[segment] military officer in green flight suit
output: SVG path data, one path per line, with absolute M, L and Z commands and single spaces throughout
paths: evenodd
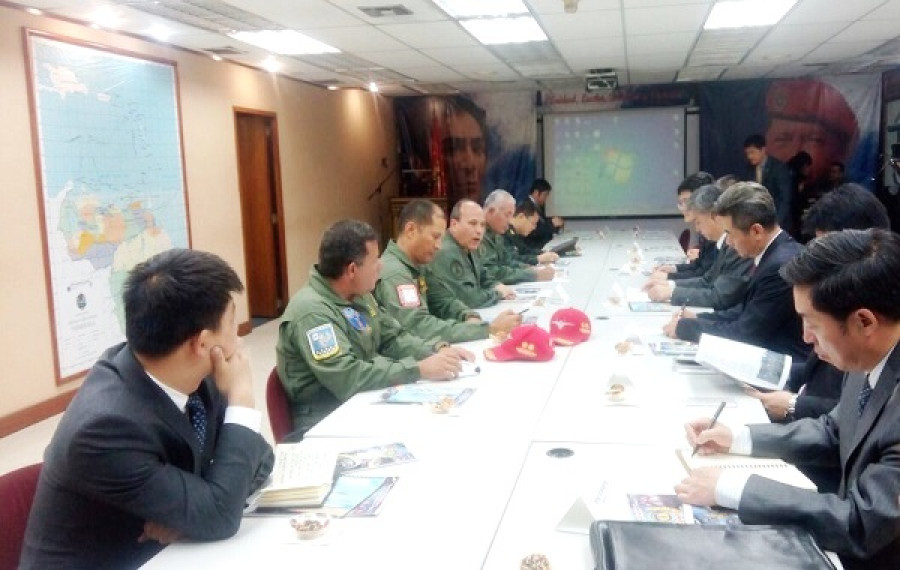
M 428 200 L 412 200 L 404 206 L 399 215 L 400 232 L 395 241 L 390 241 L 382 255 L 383 265 L 380 278 L 373 294 L 380 305 L 403 325 L 405 329 L 422 338 L 438 338 L 450 342 L 458 342 L 485 339 L 490 333 L 503 338 L 513 328 L 521 323 L 521 316 L 510 310 L 503 311 L 490 323 L 482 321 L 478 314 L 460 301 L 450 296 L 444 296 L 447 306 L 440 308 L 440 314 L 453 315 L 449 318 L 439 318 L 429 305 L 427 293 L 431 280 L 428 265 L 440 248 L 441 241 L 446 229 L 446 216 L 440 208 Z
M 372 295 L 381 267 L 376 233 L 368 224 L 355 220 L 345 220 L 336 223 L 325 232 L 320 245 L 318 263 L 311 270 L 308 284 L 291 299 L 279 329 L 276 353 L 278 374 L 291 402 L 295 431 L 293 437 L 304 433 L 357 392 L 413 382 L 419 379 L 445 380 L 455 378 L 461 370 L 461 359 L 475 360 L 471 352 L 437 339 L 423 339 L 406 332 L 396 320 L 381 309 Z
M 495 190 L 485 199 L 484 212 L 486 225 L 485 234 L 478 250 L 488 279 L 508 284 L 538 281 L 551 281 L 555 273 L 553 268 L 546 265 L 531 266 L 517 259 L 514 250 L 508 247 L 504 236 L 508 231 L 515 207 L 515 200 L 506 190 Z
M 484 234 L 485 222 L 483 209 L 473 200 L 460 200 L 452 209 L 449 229 L 442 239 L 441 247 L 430 266 L 430 276 L 427 299 L 433 313 L 442 318 L 454 318 L 459 316 L 445 311 L 450 304 L 450 299 L 457 299 L 470 308 L 481 308 L 493 305 L 502 299 L 515 299 L 515 291 L 510 287 L 487 278 L 477 251 Z

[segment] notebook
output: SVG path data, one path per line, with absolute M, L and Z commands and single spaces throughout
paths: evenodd
M 270 484 L 260 491 L 257 507 L 265 508 L 272 507 L 296 507 L 321 505 L 332 488 L 338 453 L 322 446 L 311 445 L 307 442 L 280 444 L 275 447 L 275 461 Z
M 549 251 L 562 255 L 575 250 L 576 244 L 578 240 L 578 237 L 573 237 L 550 247 Z
M 794 466 L 779 459 L 763 458 L 748 456 L 724 454 L 710 455 L 692 455 L 692 449 L 676 449 L 676 454 L 683 467 L 688 474 L 695 468 L 704 467 L 716 467 L 731 470 L 739 470 L 765 477 L 769 479 L 797 487 L 807 489 L 816 490 L 816 486 L 800 471 Z

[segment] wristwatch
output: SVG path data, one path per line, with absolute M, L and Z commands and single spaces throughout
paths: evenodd
M 436 343 L 435 343 L 433 347 L 433 352 L 436 353 L 440 351 L 442 349 L 446 347 L 450 347 L 451 345 L 449 342 L 445 341 L 440 341 Z
M 785 416 L 785 419 L 793 420 L 795 415 L 796 409 L 796 405 L 799 394 L 795 394 L 790 398 Z

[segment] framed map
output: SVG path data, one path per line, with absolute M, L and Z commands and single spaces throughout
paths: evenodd
M 106 348 L 124 340 L 124 312 L 121 294 L 126 275 L 133 266 L 155 254 L 174 247 L 190 247 L 190 241 L 179 114 L 177 72 L 174 62 L 155 60 L 26 29 L 27 57 L 47 285 L 51 314 L 56 377 L 58 384 L 78 377 L 93 364 Z

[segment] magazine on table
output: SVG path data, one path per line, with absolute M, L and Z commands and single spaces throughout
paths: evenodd
M 742 383 L 767 391 L 782 390 L 789 376 L 792 360 L 789 355 L 780 354 L 760 347 L 704 333 L 700 338 L 695 360 L 703 365 L 713 368 Z

